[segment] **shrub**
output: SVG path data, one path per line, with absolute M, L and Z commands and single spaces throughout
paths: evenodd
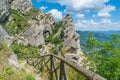
M 41 55 L 40 54 L 37 48 L 29 45 L 25 46 L 26 45 L 14 43 L 12 46 L 13 51 L 17 54 L 19 58 L 23 59 L 30 55 L 33 55 L 37 57 Z
M 61 44 L 63 40 L 64 39 L 62 39 L 59 37 L 53 37 L 49 36 L 49 37 L 45 39 L 46 44 L 47 43 L 51 42 L 50 43 L 57 45 L 57 44 Z

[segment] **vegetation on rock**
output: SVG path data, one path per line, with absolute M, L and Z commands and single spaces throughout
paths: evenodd
M 30 25 L 28 22 L 28 20 L 24 17 L 26 16 L 23 16 L 21 11 L 16 10 L 12 9 L 10 9 L 10 12 L 13 19 L 6 24 L 5 25 L 4 27 L 8 33 L 12 35 L 16 35 L 21 33 L 25 31 Z
M 14 43 L 12 46 L 13 51 L 17 54 L 18 58 L 22 59 L 26 59 L 29 55 L 32 55 L 38 57 L 40 56 L 40 54 L 37 48 L 30 45 L 29 44 L 27 45 L 22 44 Z

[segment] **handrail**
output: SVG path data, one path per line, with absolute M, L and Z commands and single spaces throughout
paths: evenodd
M 51 64 L 52 64 L 52 60 L 54 60 L 52 58 L 56 58 L 57 59 L 61 61 L 61 62 L 66 64 L 75 70 L 76 70 L 76 72 L 80 73 L 86 77 L 90 80 L 108 80 L 95 73 L 89 70 L 86 70 L 84 67 L 80 66 L 79 66 L 76 64 L 67 60 L 63 57 L 52 54 L 48 54 L 46 55 L 40 56 L 39 58 L 50 56 L 51 58 Z M 52 69 L 52 65 L 51 65 L 51 69 Z M 51 75 L 52 75 L 52 74 L 51 73 Z M 60 78 L 60 80 L 61 80 L 61 79 Z
M 69 66 L 76 70 L 78 72 L 85 76 L 91 80 L 106 80 L 106 79 L 100 76 L 99 75 L 88 70 L 87 70 L 81 66 L 79 66 L 76 64 L 69 61 L 62 57 L 56 56 L 58 55 L 50 54 L 52 56 L 62 61 L 68 65 Z

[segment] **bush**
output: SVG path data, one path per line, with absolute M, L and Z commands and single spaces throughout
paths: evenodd
M 28 46 L 22 45 L 24 44 L 20 44 L 14 43 L 12 46 L 13 51 L 17 54 L 19 58 L 23 59 L 30 55 L 33 55 L 37 57 L 41 55 L 40 54 L 37 48 L 29 45 Z
M 57 44 L 61 44 L 63 40 L 64 39 L 62 39 L 59 37 L 53 37 L 49 36 L 49 37 L 45 39 L 46 44 L 47 43 L 51 43 L 57 45 Z

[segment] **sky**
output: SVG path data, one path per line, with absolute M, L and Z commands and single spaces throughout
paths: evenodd
M 116 30 L 120 30 L 120 0 L 32 0 L 32 5 L 33 7 L 43 11 L 46 13 L 51 13 L 54 17 L 56 21 L 58 21 L 62 19 L 62 17 L 63 17 L 68 14 L 71 14 L 72 17 L 74 22 L 75 28 L 76 30 L 87 31 L 101 31 Z

